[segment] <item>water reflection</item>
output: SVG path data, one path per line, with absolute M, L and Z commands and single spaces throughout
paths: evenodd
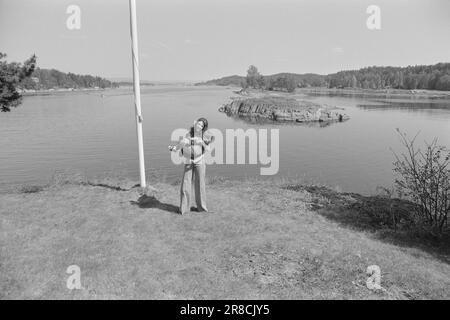
M 401 110 L 422 111 L 428 109 L 450 109 L 450 103 L 423 102 L 419 103 L 415 102 L 414 103 L 402 102 L 396 102 L 394 103 L 377 100 L 378 102 L 382 102 L 385 104 L 379 104 L 375 105 L 371 104 L 358 104 L 358 108 L 359 107 L 366 110 L 371 110 L 375 109 L 380 110 L 386 109 L 395 110 Z
M 415 94 L 404 92 L 406 93 L 375 92 L 377 93 L 363 92 L 354 92 L 350 90 L 349 92 L 343 91 L 305 92 L 306 95 L 311 96 L 322 96 L 337 97 L 358 98 L 367 100 L 370 99 L 383 99 L 387 100 L 394 99 L 413 100 L 417 101 L 424 100 L 448 100 L 449 96 L 447 92 L 437 92 L 433 94 L 427 93 L 421 93 Z
M 310 121 L 306 122 L 294 121 L 276 121 L 274 120 L 256 116 L 249 116 L 237 115 L 225 114 L 230 118 L 238 122 L 243 122 L 248 124 L 257 125 L 264 126 L 262 125 L 283 126 L 292 126 L 311 127 L 320 128 L 327 127 L 333 124 L 346 121 L 349 119 L 340 121 L 336 120 L 330 121 Z

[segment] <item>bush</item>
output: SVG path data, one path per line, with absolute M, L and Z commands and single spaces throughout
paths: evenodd
M 422 151 L 416 148 L 415 143 L 417 135 L 411 140 L 397 129 L 403 145 L 406 147 L 407 153 L 400 156 L 394 153 L 396 160 L 394 163 L 394 172 L 400 177 L 394 181 L 400 196 L 404 195 L 415 204 L 413 214 L 415 215 L 414 220 L 418 225 L 434 235 L 442 235 L 449 231 L 448 216 L 450 209 L 450 169 L 448 168 L 450 161 L 450 152 L 446 147 L 437 145 L 437 137 L 430 143 L 426 143 L 426 150 Z

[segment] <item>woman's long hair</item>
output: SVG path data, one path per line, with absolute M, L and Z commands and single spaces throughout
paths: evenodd
M 206 118 L 201 117 L 201 118 L 198 119 L 197 122 L 200 121 L 202 121 L 204 125 L 202 131 L 202 139 L 203 137 L 204 132 L 208 129 L 208 122 Z M 193 137 L 194 135 L 194 126 L 191 126 L 190 131 L 190 136 Z

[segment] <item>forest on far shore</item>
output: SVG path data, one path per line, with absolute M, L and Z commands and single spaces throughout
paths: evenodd
M 414 90 L 418 89 L 429 90 L 437 90 L 450 91 L 450 63 L 440 63 L 433 65 L 421 65 L 402 67 L 368 67 L 357 70 L 342 71 L 327 75 L 309 74 L 282 73 L 271 75 L 261 75 L 255 66 L 250 66 L 245 77 L 236 75 L 221 78 L 204 82 L 196 85 L 235 85 L 245 87 L 261 88 L 268 90 L 284 90 L 291 92 L 298 87 L 354 88 L 371 89 L 401 89 Z
M 54 69 L 46 69 L 36 68 L 29 78 L 22 80 L 18 87 L 22 89 L 35 90 L 63 88 L 67 89 L 71 88 L 75 89 L 80 88 L 112 88 L 120 86 L 116 83 L 98 76 L 86 75 L 80 75 L 69 72 L 68 74 Z

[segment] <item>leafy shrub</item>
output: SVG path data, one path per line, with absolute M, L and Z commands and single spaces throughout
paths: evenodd
M 434 235 L 441 235 L 446 232 L 450 231 L 448 220 L 450 208 L 450 171 L 449 167 L 450 161 L 450 150 L 443 146 L 438 145 L 436 137 L 431 143 L 426 143 L 426 147 L 425 152 L 415 147 L 415 142 L 417 135 L 411 140 L 397 128 L 397 131 L 400 136 L 402 144 L 406 147 L 407 152 L 400 155 L 395 154 L 394 171 L 399 177 L 394 181 L 398 191 L 401 196 L 405 196 L 415 204 L 413 214 L 415 214 L 414 220 L 418 225 Z

